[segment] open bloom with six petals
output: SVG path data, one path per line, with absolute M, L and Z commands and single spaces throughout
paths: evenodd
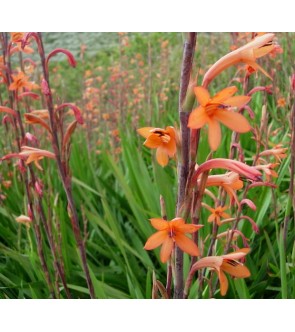
M 215 208 L 212 208 L 208 205 L 204 203 L 202 203 L 202 206 L 209 210 L 211 213 L 211 214 L 208 218 L 208 222 L 216 222 L 220 227 L 221 223 L 222 225 L 221 218 L 226 218 L 224 219 L 230 218 L 230 215 L 224 211 L 228 209 L 228 208 L 226 205 L 225 207 L 219 206 Z
M 207 124 L 209 128 L 209 143 L 212 150 L 215 151 L 218 147 L 221 141 L 221 130 L 219 122 L 223 124 L 232 130 L 240 133 L 244 133 L 249 131 L 251 127 L 247 119 L 242 115 L 231 110 L 232 107 L 241 107 L 245 105 L 250 101 L 251 97 L 247 96 L 232 96 L 237 92 L 237 88 L 234 86 L 228 87 L 222 90 L 211 98 L 207 89 L 203 87 L 199 86 L 194 88 L 194 91 L 200 106 L 193 110 L 189 118 L 188 127 L 194 129 L 198 129 Z
M 193 233 L 199 230 L 204 225 L 185 224 L 185 221 L 181 218 L 176 218 L 170 221 L 158 218 L 152 218 L 150 220 L 153 227 L 159 231 L 149 237 L 144 247 L 147 250 L 151 250 L 156 248 L 162 245 L 160 256 L 161 261 L 165 263 L 170 257 L 175 244 L 183 251 L 193 256 L 197 256 L 200 254 L 197 246 L 192 239 L 188 238 L 184 233 Z
M 29 78 L 22 72 L 17 73 L 19 74 L 13 75 L 12 74 L 13 82 L 10 84 L 9 89 L 9 90 L 13 91 L 14 90 L 18 90 L 22 88 L 26 88 L 30 90 L 34 87 L 34 84 L 28 81 Z
M 192 266 L 190 274 L 194 274 L 198 270 L 204 268 L 212 268 L 218 273 L 218 277 L 220 282 L 220 291 L 222 296 L 224 296 L 228 289 L 228 281 L 225 272 L 236 278 L 245 278 L 250 276 L 250 272 L 247 267 L 240 262 L 238 260 L 244 257 L 249 253 L 250 249 L 248 248 L 242 248 L 232 253 L 221 256 L 211 256 L 202 258 Z
M 137 132 L 147 140 L 144 143 L 145 146 L 152 149 L 157 149 L 156 154 L 156 158 L 159 164 L 164 167 L 168 164 L 169 158 L 171 158 L 175 155 L 177 148 L 176 140 L 177 138 L 175 129 L 171 126 L 167 126 L 166 129 L 156 128 L 150 127 L 146 127 L 138 129 Z

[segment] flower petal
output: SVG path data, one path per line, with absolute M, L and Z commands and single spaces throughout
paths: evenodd
M 176 135 L 175 128 L 171 126 L 167 126 L 165 130 L 168 135 L 169 133 L 169 136 L 175 139 L 176 137 Z
M 144 143 L 145 146 L 152 149 L 155 148 L 157 148 L 163 144 L 161 139 L 159 135 L 155 134 L 150 134 Z
M 161 262 L 166 263 L 169 258 L 172 252 L 174 244 L 174 242 L 171 237 L 167 237 L 162 246 L 160 253 L 160 258 Z
M 256 70 L 260 70 L 263 74 L 272 80 L 272 77 L 259 65 L 254 61 L 247 61 L 245 62 Z
M 223 185 L 223 187 L 229 196 L 229 197 L 234 199 L 238 206 L 239 206 L 239 201 L 237 196 L 235 192 L 231 187 L 227 185 Z
M 217 213 L 216 216 L 217 217 L 215 217 L 217 225 L 221 226 L 219 225 L 221 225 L 220 217 Z
M 158 230 L 160 231 L 163 230 L 168 229 L 168 222 L 166 220 L 159 218 L 151 218 L 150 220 L 153 227 Z
M 204 107 L 200 106 L 192 111 L 189 117 L 188 124 L 188 126 L 189 128 L 198 129 L 202 127 L 207 123 L 209 118 L 207 115 Z
M 177 231 L 174 237 L 174 238 L 177 245 L 181 250 L 193 256 L 199 256 L 200 254 L 199 250 L 196 244 L 189 238 L 182 233 Z
M 249 248 L 242 248 L 238 250 L 236 250 L 236 251 L 222 256 L 224 259 L 228 259 L 237 260 L 242 258 L 248 254 L 250 250 Z
M 208 222 L 212 222 L 215 221 L 215 214 L 211 214 L 208 218 Z
M 251 97 L 247 96 L 235 96 L 227 99 L 223 102 L 225 104 L 234 107 L 241 107 L 247 104 L 251 99 Z
M 136 130 L 138 131 L 137 132 L 142 136 L 145 138 L 149 138 L 147 137 L 151 135 L 151 130 L 155 129 L 153 128 L 155 127 L 144 127 Z
M 241 278 L 245 278 L 250 276 L 251 274 L 247 267 L 242 264 L 237 262 L 233 260 L 224 260 L 222 264 L 221 269 L 226 272 L 235 277 Z
M 175 230 L 183 233 L 193 233 L 197 231 L 204 226 L 202 225 L 186 224 L 179 226 Z
M 185 224 L 185 220 L 181 218 L 177 217 L 178 218 L 175 218 L 171 220 L 171 226 L 178 228 L 179 227 Z
M 213 103 L 221 103 L 236 93 L 238 89 L 237 88 L 236 86 L 232 86 L 224 89 L 219 92 L 214 96 L 213 97 L 211 101 Z
M 221 131 L 219 123 L 216 120 L 212 119 L 214 120 L 209 119 L 208 126 L 209 124 L 209 133 L 208 131 L 209 139 L 209 144 L 211 148 L 213 151 L 217 150 L 218 147 L 221 141 Z
M 218 273 L 218 277 L 220 282 L 220 291 L 222 296 L 226 295 L 228 288 L 228 281 L 226 276 L 222 270 L 221 269 Z
M 227 213 L 223 212 L 222 211 L 221 216 L 226 219 L 232 217 Z
M 170 140 L 168 143 L 163 143 L 163 148 L 167 149 L 166 150 L 166 153 L 170 156 L 168 157 L 173 157 L 175 155 L 176 151 L 176 141 L 172 136 Z
M 230 111 L 224 110 L 217 110 L 215 113 L 214 118 L 216 119 L 232 130 L 237 132 L 239 133 L 243 133 L 247 132 L 252 129 L 247 119 L 242 115 L 238 113 Z
M 275 45 L 273 44 L 271 45 L 265 46 L 259 47 L 261 48 L 254 49 L 254 54 L 255 58 L 259 58 L 271 52 L 275 47 Z
M 159 231 L 149 237 L 143 249 L 150 250 L 157 248 L 159 246 L 167 239 L 168 235 L 167 231 Z
M 196 94 L 197 99 L 201 106 L 205 106 L 209 101 L 210 99 L 210 95 L 208 91 L 208 90 L 201 86 L 199 86 L 194 88 L 195 96 Z
M 169 160 L 168 155 L 166 149 L 162 147 L 158 147 L 157 151 L 156 152 L 156 158 L 159 164 L 163 167 L 167 165 Z
M 200 259 L 195 263 L 193 264 L 192 269 L 194 271 L 204 268 L 211 267 L 209 268 L 213 268 L 218 271 L 221 265 L 222 265 L 223 259 L 221 256 L 207 256 L 209 257 L 204 257 Z

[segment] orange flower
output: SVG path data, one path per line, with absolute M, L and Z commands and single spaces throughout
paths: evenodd
M 102 118 L 106 121 L 110 119 L 110 114 L 106 113 L 103 113 L 102 116 Z
M 28 227 L 30 227 L 31 222 L 32 224 L 32 219 L 30 217 L 23 215 L 21 215 L 15 218 L 15 220 L 19 223 L 26 225 Z
M 280 162 L 282 161 L 280 160 L 287 157 L 287 154 L 285 152 L 289 149 L 287 148 L 283 148 L 283 146 L 282 144 L 278 144 L 271 149 L 270 150 L 266 150 L 260 153 L 259 156 L 270 156 L 270 155 L 274 156 L 277 161 Z
M 261 67 L 256 63 L 256 59 L 261 57 L 273 51 L 276 47 L 273 41 L 275 35 L 272 33 L 268 33 L 257 37 L 247 44 L 231 52 L 224 56 L 220 59 L 208 70 L 204 76 L 202 86 L 207 87 L 212 80 L 223 71 L 229 67 L 233 65 L 237 64 L 241 62 L 246 64 L 256 70 L 260 70 L 263 74 L 270 78 L 269 74 Z
M 20 158 L 24 158 L 28 157 L 26 161 L 26 163 L 27 165 L 33 162 L 35 163 L 36 167 L 42 171 L 43 170 L 40 164 L 39 165 L 39 160 L 43 159 L 45 157 L 53 159 L 55 159 L 55 154 L 46 150 L 43 150 L 27 146 L 22 146 L 21 149 L 22 150 L 19 154 Z
M 204 172 L 212 169 L 219 168 L 223 168 L 239 174 L 242 176 L 247 178 L 253 181 L 257 181 L 261 180 L 261 174 L 256 168 L 258 167 L 249 166 L 246 164 L 239 161 L 229 159 L 221 158 L 216 158 L 208 160 L 199 166 L 195 166 L 195 171 L 192 176 L 191 181 L 191 186 L 196 185 L 198 177 Z M 240 183 L 236 183 L 237 186 L 240 186 Z
M 250 276 L 250 272 L 247 267 L 242 264 L 238 260 L 246 256 L 250 250 L 249 248 L 243 248 L 234 252 L 226 255 L 220 256 L 211 256 L 202 258 L 192 266 L 191 272 L 189 273 L 193 275 L 197 270 L 208 267 L 214 269 L 218 273 L 218 277 L 220 282 L 220 291 L 222 296 L 226 295 L 228 288 L 228 281 L 225 272 L 226 272 L 232 276 L 238 278 L 245 278 Z
M 215 186 L 222 186 L 232 200 L 232 197 L 236 202 L 239 206 L 239 202 L 236 193 L 236 191 L 242 188 L 243 188 L 243 183 L 239 178 L 239 174 L 238 174 L 234 172 L 228 172 L 228 173 L 217 175 L 210 175 L 207 180 L 206 183 L 206 187 Z M 199 179 L 198 182 L 200 181 Z
M 22 72 L 20 72 L 16 75 L 12 75 L 13 81 L 10 85 L 9 88 L 9 90 L 17 90 L 21 88 L 26 88 L 31 89 L 33 85 L 32 83 L 28 81 L 28 77 Z
M 23 37 L 24 37 L 24 33 L 22 32 L 10 32 L 11 37 L 11 41 L 14 43 L 21 42 Z
M 277 172 L 273 170 L 273 169 L 279 165 L 279 163 L 268 163 L 270 164 L 262 165 L 257 165 L 254 167 L 258 170 L 262 170 L 265 173 L 267 182 L 268 181 L 271 181 L 272 177 L 277 178 L 278 176 Z
M 34 52 L 34 50 L 28 46 L 26 45 L 23 49 L 21 45 L 22 40 L 25 35 L 25 33 L 23 32 L 12 32 L 10 33 L 11 37 L 11 42 L 16 44 L 17 46 L 14 48 L 12 48 L 10 53 L 12 54 L 16 52 L 22 52 L 29 54 Z
M 176 132 L 174 128 L 168 125 L 165 130 L 160 128 L 146 127 L 138 129 L 137 132 L 146 139 L 144 145 L 152 149 L 157 149 L 156 154 L 156 158 L 159 164 L 164 167 L 168 164 L 169 157 L 171 158 L 175 155 L 176 151 Z
M 286 106 L 286 102 L 285 98 L 279 98 L 277 101 L 277 107 L 285 107 Z
M 38 117 L 43 119 L 47 119 L 49 118 L 49 114 L 47 109 L 42 109 L 38 110 L 34 110 L 29 113 L 35 115 L 33 116 L 38 116 Z
M 216 222 L 219 227 L 222 223 L 221 222 L 221 217 L 226 219 L 231 217 L 230 216 L 230 215 L 224 212 L 224 211 L 228 209 L 228 208 L 226 205 L 225 207 L 219 206 L 215 208 L 211 208 L 211 207 L 204 203 L 202 203 L 202 206 L 209 210 L 211 213 L 211 214 L 208 219 L 208 222 Z
M 219 123 L 220 122 L 232 130 L 240 133 L 244 133 L 249 131 L 251 127 L 247 120 L 244 116 L 228 109 L 232 107 L 242 107 L 250 101 L 251 97 L 247 96 L 239 96 L 231 97 L 236 93 L 237 89 L 234 85 L 224 89 L 211 98 L 207 89 L 201 86 L 193 88 L 200 106 L 193 110 L 189 118 L 188 127 L 194 129 L 202 128 L 206 123 L 209 127 L 209 143 L 212 150 L 215 151 L 219 146 L 221 139 L 221 131 Z
M 199 250 L 196 244 L 189 238 L 184 233 L 193 233 L 199 230 L 204 225 L 185 224 L 185 221 L 181 218 L 176 218 L 171 221 L 167 221 L 163 219 L 155 218 L 150 219 L 150 220 L 153 227 L 159 231 L 149 237 L 144 247 L 147 250 L 151 250 L 156 248 L 161 245 L 162 245 L 160 256 L 161 261 L 164 263 L 168 260 L 171 254 L 175 244 L 182 250 L 187 253 L 193 256 L 199 256 Z

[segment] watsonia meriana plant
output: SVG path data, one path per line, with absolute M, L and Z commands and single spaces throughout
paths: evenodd
M 63 290 L 67 298 L 72 297 L 68 287 L 64 268 L 64 264 L 60 246 L 61 238 L 58 242 L 53 234 L 50 214 L 46 215 L 42 204 L 44 192 L 43 184 L 41 180 L 36 174 L 32 164 L 33 162 L 39 171 L 44 171 L 40 163 L 42 159 L 49 158 L 56 162 L 58 173 L 66 196 L 68 214 L 77 245 L 89 292 L 91 298 L 95 297 L 94 289 L 87 262 L 85 244 L 80 229 L 77 209 L 73 197 L 71 172 L 69 164 L 70 158 L 71 137 L 76 128 L 77 124 L 84 124 L 80 109 L 72 103 L 64 103 L 54 104 L 53 94 L 50 86 L 49 67 L 50 59 L 58 53 L 66 54 L 69 66 L 76 67 L 76 62 L 73 56 L 68 50 L 60 48 L 54 50 L 46 56 L 44 50 L 41 33 L 30 32 L 32 33 L 11 33 L 9 38 L 7 33 L 2 33 L 1 38 L 3 54 L 2 58 L 3 62 L 2 70 L 8 93 L 9 101 L 7 106 L 1 106 L 0 112 L 6 113 L 14 130 L 17 146 L 16 151 L 7 154 L 1 158 L 2 161 L 18 158 L 18 169 L 25 185 L 27 204 L 27 213 L 16 217 L 16 221 L 28 226 L 32 225 L 35 233 L 39 256 L 42 267 L 52 298 L 59 298 Z M 31 53 L 34 51 L 30 46 L 33 41 L 36 42 L 41 64 L 42 73 L 40 86 L 30 81 L 25 72 L 24 63 L 22 59 L 22 51 Z M 44 229 L 51 251 L 55 273 L 54 283 L 43 250 L 43 234 L 41 224 Z M 39 99 L 40 95 L 31 91 L 40 87 L 45 108 L 41 110 L 32 110 L 29 106 L 29 99 Z M 20 55 L 20 71 L 12 69 L 10 58 L 17 51 Z M 39 147 L 43 136 L 51 143 L 52 151 L 45 150 Z M 29 124 L 33 131 L 38 137 L 24 130 L 24 123 Z M 74 118 L 69 124 L 67 114 L 63 111 L 68 108 Z M 27 112 L 21 115 L 19 108 L 22 101 Z M 59 281 L 63 284 L 60 291 Z M 32 60 L 33 65 L 37 66 Z
M 259 228 L 252 218 L 242 213 L 242 207 L 246 205 L 252 210 L 256 210 L 256 203 L 246 197 L 250 189 L 257 186 L 275 187 L 271 178 L 277 173 L 273 170 L 286 155 L 286 149 L 280 145 L 272 149 L 267 148 L 261 151 L 262 143 L 257 141 L 257 153 L 253 158 L 254 162 L 250 165 L 245 163 L 243 149 L 238 135 L 252 131 L 257 135 L 244 113 L 245 109 L 253 117 L 253 112 L 250 106 L 253 93 L 268 90 L 261 87 L 247 91 L 249 76 L 260 70 L 268 79 L 272 78 L 255 60 L 274 51 L 278 46 L 274 40 L 276 36 L 272 33 L 253 35 L 252 41 L 224 56 L 213 64 L 204 75 L 202 85 L 197 87 L 192 77 L 194 53 L 197 37 L 197 33 L 188 33 L 184 46 L 180 83 L 179 110 L 180 132 L 168 125 L 166 129 L 149 127 L 138 129 L 138 133 L 146 138 L 144 145 L 152 149 L 157 149 L 156 157 L 160 166 L 166 166 L 171 158 L 179 156 L 178 163 L 178 197 L 174 220 L 168 221 L 161 218 L 151 218 L 151 224 L 158 231 L 148 239 L 144 247 L 147 251 L 161 246 L 160 261 L 168 264 L 166 288 L 154 275 L 153 297 L 158 298 L 160 293 L 163 298 L 169 298 L 173 288 L 175 298 L 197 297 L 197 294 L 189 294 L 197 272 L 198 296 L 202 297 L 205 280 L 208 284 L 210 297 L 215 297 L 217 282 L 213 272 L 217 273 L 220 285 L 220 295 L 225 296 L 228 289 L 228 281 L 225 272 L 236 278 L 248 278 L 251 273 L 245 265 L 245 257 L 250 251 L 247 238 L 238 227 L 241 220 L 249 221 L 254 232 L 259 232 Z M 245 64 L 244 95 L 235 95 L 239 89 L 235 86 L 221 87 L 220 91 L 212 96 L 208 86 L 215 78 L 228 68 L 239 63 Z M 229 152 L 229 158 L 214 158 L 214 153 L 220 147 L 222 136 L 220 123 L 234 132 Z M 196 162 L 200 138 L 200 134 L 206 135 L 206 126 L 208 130 L 209 146 L 211 150 L 205 162 L 199 165 Z M 212 223 L 211 234 L 198 235 L 206 222 Z M 188 274 L 184 275 L 184 252 L 190 256 L 190 266 Z M 203 208 L 212 212 L 207 221 L 202 219 L 201 213 Z M 271 155 L 276 158 L 277 164 L 268 163 L 266 158 Z M 216 169 L 224 170 L 222 174 L 211 175 L 210 171 Z M 203 201 L 205 196 L 213 200 L 212 207 Z M 211 190 L 212 186 L 219 188 L 217 196 Z M 238 150 L 238 160 L 234 159 L 233 150 Z M 209 239 L 210 243 L 205 253 L 205 242 Z M 243 190 L 240 200 L 237 190 Z M 242 239 L 242 249 L 239 244 L 239 235 Z M 227 227 L 225 231 L 218 230 L 223 226 Z M 199 105 L 194 108 L 195 98 Z M 208 268 L 208 274 L 203 270 Z

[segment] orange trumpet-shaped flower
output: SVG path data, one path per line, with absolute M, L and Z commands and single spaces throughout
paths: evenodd
M 171 126 L 167 126 L 165 130 L 160 128 L 146 127 L 138 129 L 137 132 L 147 140 L 143 144 L 152 149 L 157 149 L 156 154 L 156 158 L 159 164 L 164 167 L 168 164 L 169 158 L 172 158 L 175 154 L 177 149 L 176 144 L 176 133 L 175 129 Z
M 235 200 L 239 206 L 239 202 L 237 196 L 236 191 L 242 188 L 243 188 L 243 181 L 241 181 L 238 174 L 234 172 L 228 172 L 228 173 L 217 175 L 212 175 L 208 176 L 208 178 L 206 182 L 206 187 L 215 186 L 221 186 L 226 191 L 230 198 Z M 198 180 L 199 184 L 200 180 Z
M 22 150 L 19 154 L 19 156 L 22 158 L 26 158 L 27 156 L 26 164 L 31 164 L 29 163 L 34 162 L 37 168 L 41 170 L 43 170 L 40 164 L 39 165 L 39 160 L 43 159 L 45 157 L 53 159 L 55 159 L 55 154 L 46 150 L 43 150 L 27 146 L 22 146 L 21 149 Z
M 248 248 L 243 248 L 234 252 L 226 255 L 220 256 L 211 256 L 202 258 L 192 266 L 192 268 L 189 275 L 193 275 L 197 270 L 208 267 L 214 269 L 218 273 L 218 277 L 220 282 L 220 291 L 222 296 L 226 295 L 228 288 L 228 281 L 225 272 L 236 278 L 245 278 L 250 276 L 250 272 L 247 267 L 242 264 L 238 260 L 244 257 L 249 253 L 250 249 Z
M 150 219 L 150 220 L 153 227 L 159 231 L 149 237 L 144 247 L 147 250 L 151 250 L 156 248 L 162 245 L 160 256 L 161 261 L 164 263 L 168 260 L 171 254 L 175 244 L 183 251 L 193 256 L 197 256 L 200 254 L 197 245 L 189 238 L 184 233 L 193 233 L 199 230 L 204 225 L 185 224 L 185 221 L 181 218 L 176 218 L 171 221 L 167 221 L 163 219 L 155 218 Z
M 260 70 L 263 74 L 270 78 L 269 74 L 260 66 L 256 63 L 256 59 L 261 57 L 273 51 L 276 46 L 273 41 L 275 35 L 272 33 L 268 33 L 257 37 L 247 44 L 235 50 L 224 56 L 220 59 L 208 70 L 204 76 L 202 86 L 207 87 L 212 80 L 223 71 L 229 67 L 236 64 L 241 62 L 246 64 L 256 70 Z
M 189 128 L 196 129 L 202 128 L 206 123 L 209 128 L 209 143 L 212 150 L 215 151 L 219 146 L 221 139 L 221 135 L 220 122 L 232 130 L 240 133 L 244 133 L 249 131 L 251 127 L 247 119 L 242 115 L 231 110 L 232 107 L 241 107 L 245 105 L 250 101 L 251 97 L 247 96 L 232 96 L 238 91 L 235 86 L 228 87 L 222 90 L 211 98 L 207 89 L 199 86 L 194 88 L 194 91 L 200 106 L 193 110 L 189 117 L 188 126 Z
M 221 158 L 212 159 L 208 160 L 202 164 L 200 166 L 196 167 L 191 179 L 191 186 L 197 185 L 198 178 L 203 172 L 208 171 L 212 169 L 219 168 L 223 168 L 231 171 L 249 179 L 255 181 L 261 180 L 261 173 L 257 170 L 257 166 L 249 166 L 246 164 L 239 161 L 229 159 Z M 237 188 L 241 183 L 236 183 Z

